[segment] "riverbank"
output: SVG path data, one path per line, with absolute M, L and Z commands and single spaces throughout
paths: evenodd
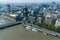
M 36 29 L 39 29 L 39 32 L 42 32 L 43 34 L 45 34 L 45 35 L 51 35 L 51 36 L 54 36 L 60 38 L 60 33 L 54 32 L 55 31 L 48 30 L 44 28 L 39 27 L 39 28 Z M 1 26 L 1 28 L 0 29 L 6 28 L 12 26 L 12 25 L 16 25 L 16 23 L 12 23 L 8 25 L 4 25 L 3 27 Z M 4 17 L 10 20 L 16 20 L 13 17 L 7 16 L 5 15 Z M 36 28 L 36 27 L 33 27 Z M 19 22 L 17 24 L 18 24 Z M 41 31 L 41 30 L 43 30 Z M 15 21 L 14 21 L 15 22 Z M 36 25 L 35 26 L 36 26 Z
M 52 36 L 45 35 L 40 32 L 35 32 L 31 30 L 28 30 L 21 25 L 14 25 L 16 26 L 11 26 L 8 28 L 0 30 L 0 40 L 60 40 L 59 38 Z M 12 21 L 7 19 L 3 17 L 2 16 L 3 20 L 8 20 L 6 22 L 10 21 L 8 22 L 11 23 L 11 22 Z M 5 24 L 6 24 L 6 23 L 5 22 Z M 8 25 L 8 24 L 7 23 L 7 25 Z
M 0 40 L 60 40 L 59 38 L 52 36 L 45 35 L 40 32 L 35 32 L 31 30 L 27 30 L 27 29 L 20 25 L 17 25 L 15 26 L 1 30 L 0 31 Z
M 36 25 L 34 27 L 27 27 L 29 29 L 33 31 L 37 31 L 37 32 L 40 32 L 43 33 L 44 35 L 50 35 L 51 36 L 57 37 L 60 38 L 60 33 L 55 32 L 41 27 L 38 27 L 38 26 L 36 27 Z M 30 28 L 31 28 L 31 29 Z M 33 29 L 33 30 L 32 30 Z

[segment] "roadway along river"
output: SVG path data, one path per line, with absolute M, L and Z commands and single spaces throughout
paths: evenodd
M 35 32 L 31 30 L 28 30 L 24 28 L 20 25 L 16 25 L 16 26 L 11 27 L 1 30 L 0 31 L 0 40 L 60 40 L 59 38 L 51 36 L 45 35 L 39 32 Z M 1 18 L 0 16 L 0 20 L 5 20 L 3 21 L 4 23 L 8 23 L 13 22 L 4 18 Z M 1 23 L 2 23 L 2 22 L 1 22 Z

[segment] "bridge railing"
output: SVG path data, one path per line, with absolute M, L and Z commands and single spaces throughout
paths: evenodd
M 14 26 L 22 23 L 21 21 L 17 21 L 19 22 L 7 23 L 9 24 L 0 25 L 0 29 L 2 29 Z

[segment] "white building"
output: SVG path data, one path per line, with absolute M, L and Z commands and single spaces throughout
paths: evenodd
M 57 19 L 55 25 L 56 26 L 60 26 L 60 19 Z

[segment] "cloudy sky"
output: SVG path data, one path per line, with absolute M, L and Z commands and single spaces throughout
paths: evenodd
M 34 3 L 39 2 L 52 2 L 53 1 L 60 2 L 59 0 L 0 0 L 0 3 L 19 3 L 17 2 L 21 3 L 25 3 L 29 2 L 28 3 L 32 2 L 36 2 Z

